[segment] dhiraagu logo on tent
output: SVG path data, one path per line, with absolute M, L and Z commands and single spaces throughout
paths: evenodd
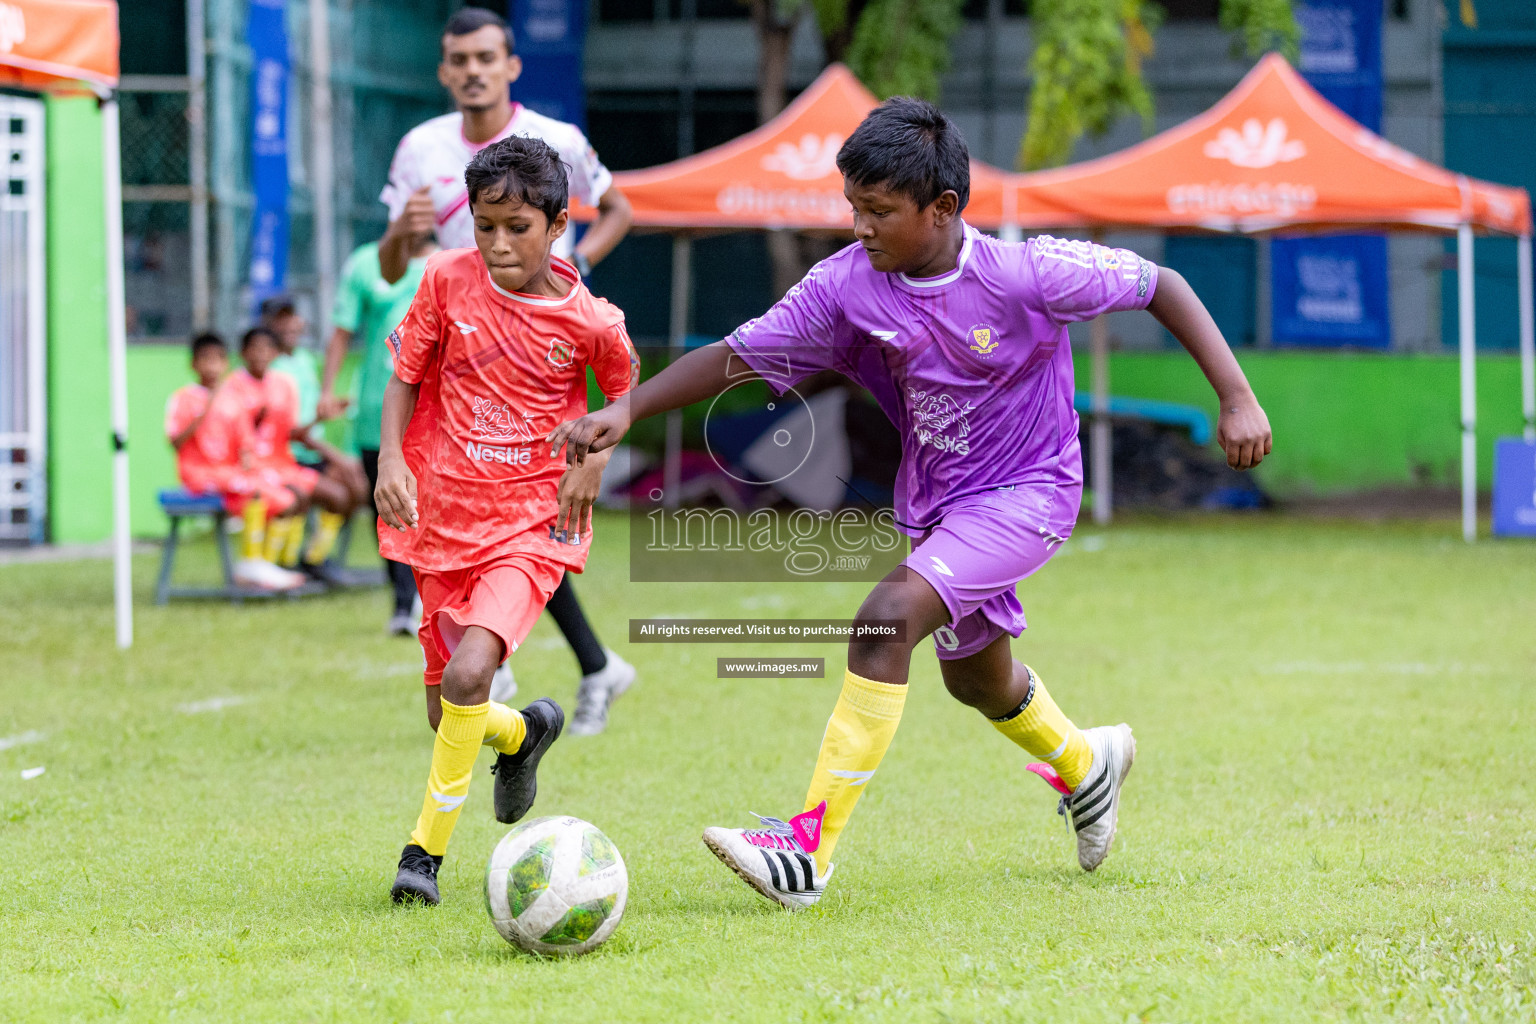
M 0 3 L 0 52 L 9 53 L 13 51 L 16 45 L 26 40 L 26 24 L 24 10 L 12 4 Z
M 1259 169 L 1270 167 L 1280 163 L 1293 161 L 1307 155 L 1306 145 L 1299 139 L 1287 138 L 1287 125 L 1283 119 L 1276 117 L 1265 124 L 1254 118 L 1245 119 L 1239 131 L 1229 127 L 1221 128 L 1215 138 L 1205 144 L 1203 151 L 1207 157 L 1226 160 L 1237 167 Z
M 836 156 L 844 140 L 841 135 L 834 133 L 821 134 L 805 133 L 797 144 L 782 142 L 770 153 L 761 158 L 760 164 L 763 169 L 780 173 L 794 180 L 803 181 L 819 180 L 837 172 Z

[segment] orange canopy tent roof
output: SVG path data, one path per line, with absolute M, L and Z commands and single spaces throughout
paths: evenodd
M 1347 229 L 1387 227 L 1453 231 L 1464 223 L 1483 230 L 1520 235 L 1531 231 L 1530 199 L 1525 190 L 1477 181 L 1426 162 L 1364 128 L 1318 94 L 1283 58 L 1272 53 L 1261 60 L 1227 96 L 1207 111 L 1178 126 L 1110 156 L 1054 170 L 1014 176 L 1018 222 L 1031 227 L 1126 227 L 1195 228 L 1227 232 L 1261 232 L 1298 227 Z
M 851 229 L 851 216 L 834 158 L 847 136 L 879 102 L 843 64 L 832 64 L 778 116 L 749 133 L 713 148 L 664 165 L 614 174 L 614 183 L 630 202 L 636 227 L 752 229 L 756 228 Z M 982 228 L 998 228 L 1005 220 L 1005 202 L 1011 203 L 1010 173 L 972 161 L 971 196 L 965 220 Z M 591 219 L 591 209 L 574 211 L 579 219 Z
M 84 81 L 100 88 L 114 88 L 119 78 L 119 45 L 117 5 L 113 0 L 6 0 L 0 7 L 0 85 L 41 91 L 70 81 Z

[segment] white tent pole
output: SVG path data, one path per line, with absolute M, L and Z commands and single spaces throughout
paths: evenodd
M 1464 540 L 1474 542 L 1477 533 L 1476 394 L 1474 289 L 1473 236 L 1471 225 L 1464 223 L 1459 227 L 1457 247 L 1458 266 L 1459 333 L 1462 442 L 1461 446 L 1462 476 L 1462 523 Z
M 1517 239 L 1517 288 L 1519 304 L 1519 346 L 1521 363 L 1522 401 L 1524 425 L 1524 437 L 1527 442 L 1536 442 L 1536 314 L 1533 310 L 1533 278 L 1531 234 L 1524 234 Z
M 1017 186 L 1005 186 L 1003 193 L 1003 216 L 999 232 L 999 239 L 1004 242 L 1013 243 L 1021 242 L 1023 238 L 1023 231 L 1021 226 L 1018 222 L 1017 207 Z
M 686 234 L 678 233 L 673 238 L 672 279 L 668 363 L 685 353 L 689 321 L 689 302 L 691 291 L 691 240 Z M 680 500 L 680 486 L 683 415 L 681 410 L 673 410 L 666 415 L 663 475 L 663 506 L 670 508 L 678 507 Z
M 189 182 L 192 194 L 189 212 L 189 249 L 193 331 L 207 330 L 211 322 L 210 299 L 208 197 L 206 43 L 205 0 L 188 0 L 186 7 L 186 41 L 188 56 L 188 99 L 187 118 L 189 129 Z
M 106 242 L 107 334 L 110 382 L 110 406 L 113 453 L 113 509 L 114 595 L 117 646 L 124 650 L 133 644 L 129 500 L 128 425 L 123 224 L 122 220 L 120 126 L 118 102 L 114 93 L 101 104 Z
M 1090 337 L 1092 417 L 1090 431 L 1090 472 L 1094 498 L 1092 516 L 1097 525 L 1107 525 L 1112 517 L 1112 439 L 1109 404 L 1108 332 L 1105 317 L 1101 315 L 1092 320 L 1089 326 Z

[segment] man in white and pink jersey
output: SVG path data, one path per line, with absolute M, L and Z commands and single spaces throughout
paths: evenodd
M 1214 322 L 1182 277 L 1124 250 L 1043 237 L 1013 245 L 981 235 L 960 220 L 969 192 L 968 153 L 957 128 L 930 103 L 897 97 L 871 112 L 838 154 L 858 242 L 818 265 L 769 312 L 715 345 L 694 351 L 608 408 L 560 427 L 549 438 L 576 462 L 615 443 L 634 420 L 712 396 L 755 374 L 780 394 L 816 371 L 836 370 L 869 390 L 903 436 L 904 456 L 895 494 L 897 523 L 915 539 L 912 554 L 873 589 L 854 619 L 855 635 L 880 636 L 875 626 L 895 619 L 906 626 L 899 639 L 854 639 L 841 693 L 827 726 L 803 811 L 787 821 L 767 817 L 758 829 L 708 828 L 705 844 L 758 892 L 792 910 L 817 903 L 832 869 L 831 850 L 894 735 L 905 704 L 911 649 L 932 634 L 946 688 L 1042 763 L 1027 766 L 1062 793 L 1060 808 L 1076 832 L 1078 862 L 1089 872 L 1102 864 L 1114 836 L 1121 789 L 1136 750 L 1127 724 L 1081 730 L 1059 710 L 1037 673 L 1011 656 L 1010 641 L 1026 627 L 1014 588 L 1057 552 L 1076 520 L 1083 481 L 1066 324 L 1116 310 L 1147 309 L 1191 352 L 1222 400 L 1217 436 L 1233 468 L 1250 469 L 1270 451 L 1269 423 Z
M 497 13 L 481 8 L 462 8 L 447 21 L 441 40 L 440 82 L 452 95 L 457 112 L 430 119 L 406 134 L 398 146 L 381 199 L 389 206 L 390 225 L 378 248 L 381 275 L 391 284 L 403 277 L 417 240 L 432 233 L 444 249 L 473 248 L 476 244 L 465 179 L 465 166 L 484 148 L 511 135 L 540 138 L 558 153 L 567 175 L 570 197 L 598 209 L 598 218 L 573 247 L 574 231 L 556 238 L 552 255 L 570 261 L 583 277 L 622 240 L 630 225 L 630 207 L 578 127 L 533 112 L 510 99 L 509 86 L 523 70 L 509 26 Z M 570 646 L 582 673 L 571 733 L 588 736 L 605 730 L 611 702 L 633 684 L 636 670 L 629 663 L 601 644 L 586 618 L 568 578 L 563 578 L 546 606 Z M 508 700 L 516 689 L 509 666 L 503 666 L 497 675 L 496 699 Z
M 415 238 L 433 232 L 442 248 L 473 248 L 476 242 L 464 179 L 465 166 L 481 149 L 512 134 L 542 139 L 558 152 L 567 170 L 571 197 L 598 209 L 599 216 L 576 245 L 571 231 L 556 241 L 554 255 L 573 262 L 584 276 L 624 238 L 630 223 L 630 206 L 578 126 L 538 114 L 510 98 L 509 87 L 521 75 L 522 63 L 513 51 L 513 34 L 502 16 L 482 8 L 462 8 L 447 21 L 442 37 L 438 80 L 451 94 L 457 111 L 428 120 L 407 133 L 397 147 L 380 200 L 388 206 L 390 224 L 378 247 L 382 276 L 392 284 L 405 274 Z

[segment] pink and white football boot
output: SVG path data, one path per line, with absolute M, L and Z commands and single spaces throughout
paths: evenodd
M 1123 723 L 1115 726 L 1095 727 L 1083 731 L 1093 753 L 1093 762 L 1087 776 L 1075 790 L 1069 789 L 1054 768 L 1047 764 L 1033 763 L 1026 766 L 1027 770 L 1041 777 L 1060 794 L 1058 812 L 1076 834 L 1078 862 L 1083 870 L 1093 872 L 1106 858 L 1117 831 L 1121 789 L 1136 757 L 1136 744 L 1130 726 Z
M 827 807 L 824 801 L 816 807 L 793 817 L 787 822 L 773 817 L 757 815 L 763 827 L 749 830 L 712 827 L 706 829 L 702 836 L 704 844 L 740 877 L 764 896 L 789 910 L 805 909 L 818 902 L 835 868 L 829 864 L 825 875 L 817 875 L 813 853 L 819 848 L 822 820 Z

